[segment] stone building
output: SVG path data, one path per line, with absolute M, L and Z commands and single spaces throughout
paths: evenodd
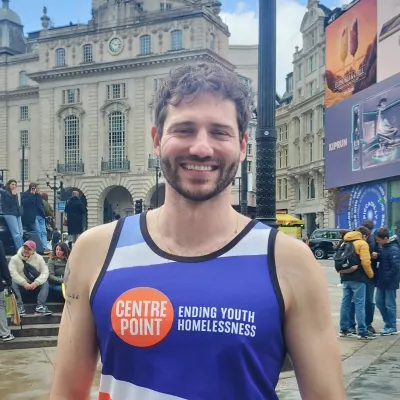
M 229 60 L 229 30 L 220 17 L 221 4 L 214 0 L 145 0 L 141 2 L 126 0 L 92 0 L 92 19 L 86 24 L 73 24 L 55 28 L 50 24 L 51 10 L 43 9 L 42 30 L 24 35 L 21 19 L 10 9 L 9 0 L 3 0 L 0 16 L 0 168 L 7 169 L 7 178 L 19 177 L 19 187 L 24 179 L 26 189 L 28 181 L 37 181 L 52 198 L 52 191 L 45 185 L 48 180 L 52 185 L 53 175 L 64 182 L 66 198 L 73 189 L 78 190 L 87 206 L 87 223 L 89 227 L 111 220 L 114 214 L 127 215 L 134 213 L 135 200 L 143 199 L 144 208 L 155 205 L 156 171 L 147 164 L 152 150 L 150 131 L 153 121 L 153 111 L 150 105 L 160 80 L 173 68 L 181 64 L 202 61 L 218 62 L 233 70 L 234 66 Z M 163 176 L 159 178 L 160 204 L 163 197 Z

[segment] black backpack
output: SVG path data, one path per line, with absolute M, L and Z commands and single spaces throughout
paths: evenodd
M 356 265 L 360 265 L 361 261 L 359 255 L 357 255 L 355 249 L 353 241 L 344 241 L 340 246 L 336 252 L 334 256 L 334 260 L 336 272 L 340 272 L 346 270 Z

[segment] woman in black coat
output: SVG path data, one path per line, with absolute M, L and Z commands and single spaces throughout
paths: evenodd
M 6 222 L 14 242 L 15 250 L 16 252 L 22 247 L 23 243 L 23 229 L 22 225 L 21 212 L 17 191 L 17 183 L 15 179 L 10 179 L 4 188 L 0 190 L 2 205 L 3 217 Z
M 9 341 L 15 338 L 14 337 L 9 330 L 8 325 L 5 306 L 4 288 L 11 286 L 12 282 L 8 267 L 8 263 L 6 257 L 4 247 L 2 241 L 0 241 L 0 339 L 3 341 Z

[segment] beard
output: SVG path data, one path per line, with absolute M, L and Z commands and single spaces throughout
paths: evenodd
M 240 154 L 234 162 L 227 164 L 223 159 L 214 159 L 210 157 L 201 158 L 196 156 L 182 157 L 178 157 L 174 160 L 168 159 L 161 154 L 160 161 L 161 169 L 165 179 L 170 186 L 180 195 L 187 200 L 193 202 L 203 202 L 211 199 L 217 196 L 225 190 L 235 179 L 240 162 Z M 179 170 L 183 163 L 188 164 L 191 162 L 210 162 L 217 163 L 218 167 L 217 172 L 213 178 L 214 182 L 210 179 L 193 179 L 185 184 L 179 176 Z M 207 188 L 203 188 L 206 184 Z M 195 188 L 198 184 L 198 189 Z

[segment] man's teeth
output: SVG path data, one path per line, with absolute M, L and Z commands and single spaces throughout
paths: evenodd
M 212 171 L 213 169 L 213 167 L 211 166 L 193 165 L 184 165 L 184 168 L 189 170 L 206 171 Z

